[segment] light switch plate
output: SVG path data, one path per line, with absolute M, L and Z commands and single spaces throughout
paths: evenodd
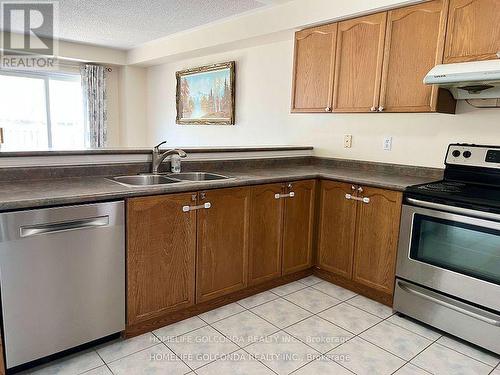
M 383 143 L 383 150 L 387 151 L 391 151 L 392 149 L 392 137 L 385 137 Z
M 344 148 L 351 148 L 352 146 L 352 135 L 345 135 L 344 138 Z

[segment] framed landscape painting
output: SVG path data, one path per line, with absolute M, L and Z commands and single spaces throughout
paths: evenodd
M 220 125 L 234 125 L 235 99 L 235 61 L 195 68 L 176 72 L 177 84 L 176 100 L 177 112 L 176 123 L 181 124 Z

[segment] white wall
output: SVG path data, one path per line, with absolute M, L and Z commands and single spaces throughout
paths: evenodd
M 442 167 L 446 146 L 452 142 L 461 142 L 491 144 L 500 144 L 500 109 L 476 109 L 464 103 L 459 103 L 457 115 L 430 114 L 290 114 L 293 42 L 291 34 L 287 41 L 269 44 L 152 67 L 147 70 L 147 102 L 148 124 L 146 142 L 150 145 L 165 138 L 170 145 L 181 146 L 254 145 L 313 145 L 317 156 L 323 156 L 437 167 Z M 182 69 L 229 60 L 236 60 L 236 126 L 188 126 L 175 124 L 175 72 Z M 382 141 L 385 136 L 393 136 L 393 151 L 382 151 Z M 353 148 L 343 149 L 343 134 L 353 134 Z
M 120 84 L 119 80 L 120 76 L 120 67 L 111 67 L 112 71 L 107 73 L 106 79 L 107 101 L 107 147 L 120 147 L 120 110 Z
M 142 147 L 151 146 L 148 142 L 148 130 L 146 110 L 147 105 L 146 100 L 146 88 L 147 80 L 146 74 L 147 72 L 145 68 L 129 66 L 120 67 L 120 139 L 119 146 L 124 147 Z

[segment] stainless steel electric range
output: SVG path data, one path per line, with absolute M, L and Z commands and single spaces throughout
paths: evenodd
M 409 187 L 404 195 L 398 251 L 394 305 L 395 310 L 494 352 L 500 355 L 500 147 L 462 144 L 451 144 L 446 154 L 444 179 L 437 182 Z

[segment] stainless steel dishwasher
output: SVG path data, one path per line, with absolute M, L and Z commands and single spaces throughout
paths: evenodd
M 123 331 L 125 324 L 125 254 L 124 201 L 13 212 L 0 214 L 0 282 L 4 337 L 7 369 L 17 366 Z

